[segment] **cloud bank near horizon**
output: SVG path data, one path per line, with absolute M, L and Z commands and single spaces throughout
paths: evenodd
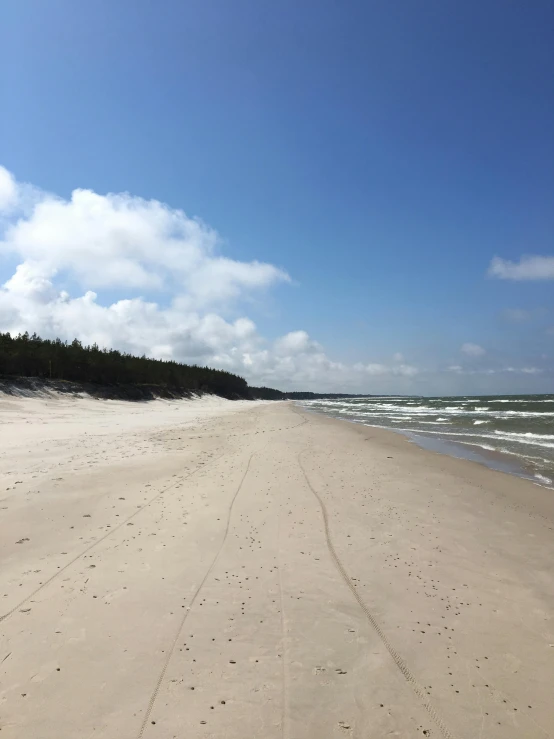
M 67 200 L 19 181 L 0 165 L 0 256 L 14 271 L 0 288 L 0 331 L 36 333 L 46 338 L 78 339 L 87 344 L 93 343 L 140 355 L 215 366 L 243 375 L 249 382 L 287 389 L 363 392 L 429 392 L 424 383 L 434 381 L 438 393 L 448 392 L 445 379 L 476 372 L 460 365 L 455 373 L 415 367 L 398 351 L 390 360 L 347 363 L 331 360 L 321 345 L 300 328 L 270 341 L 261 336 L 253 320 L 244 314 L 244 308 L 277 286 L 291 284 L 291 277 L 282 267 L 260 261 L 238 261 L 223 255 L 223 243 L 217 232 L 201 220 L 155 200 L 145 200 L 127 193 L 101 195 L 87 189 L 76 189 Z M 470 361 L 483 356 L 486 350 L 468 341 L 461 350 Z

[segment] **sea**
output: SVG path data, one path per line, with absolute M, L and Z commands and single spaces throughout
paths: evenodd
M 367 397 L 304 401 L 299 404 L 307 409 L 356 423 L 390 429 L 402 433 L 423 447 L 455 456 L 472 459 L 488 466 L 525 477 L 547 487 L 554 487 L 554 395 L 431 397 Z

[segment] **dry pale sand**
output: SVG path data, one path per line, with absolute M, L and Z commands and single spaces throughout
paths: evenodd
M 3 397 L 0 407 L 0 564 L 0 726 L 2 739 L 152 738 L 291 739 L 429 737 L 541 739 L 554 734 L 554 509 L 552 492 L 471 463 L 423 451 L 394 434 L 310 415 L 289 404 L 230 403 L 216 399 L 138 404 L 70 398 L 17 399 Z

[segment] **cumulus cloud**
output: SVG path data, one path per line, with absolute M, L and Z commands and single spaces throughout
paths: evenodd
M 316 341 L 311 340 L 307 332 L 302 330 L 293 331 L 278 339 L 275 343 L 275 352 L 280 355 L 286 355 L 312 354 L 322 351 L 320 346 Z
M 419 370 L 405 363 L 402 354 L 396 354 L 391 364 L 346 365 L 329 359 L 323 348 L 303 330 L 294 330 L 270 342 L 262 337 L 252 319 L 240 315 L 242 303 L 248 303 L 252 296 L 291 279 L 281 267 L 257 261 L 241 262 L 222 254 L 222 242 L 216 231 L 200 220 L 155 200 L 147 200 L 125 193 L 101 195 L 90 190 L 76 189 L 67 200 L 18 182 L 7 170 L 0 168 L 0 206 L 4 214 L 4 228 L 0 243 L 0 256 L 15 257 L 20 263 L 0 288 L 0 331 L 35 332 L 44 337 L 79 338 L 83 343 L 115 348 L 135 354 L 217 366 L 243 375 L 253 384 L 264 384 L 287 389 L 368 390 L 376 377 L 382 384 L 380 390 L 395 390 L 399 382 L 409 383 Z M 98 296 L 107 290 L 119 298 L 106 300 Z
M 196 302 L 205 304 L 237 298 L 245 291 L 261 289 L 290 279 L 286 272 L 270 264 L 255 262 L 238 262 L 220 255 L 218 251 L 220 240 L 216 232 L 198 219 L 190 218 L 182 211 L 173 209 L 157 201 L 147 201 L 125 193 L 100 195 L 88 190 L 75 190 L 68 201 L 45 194 L 27 218 L 21 218 L 8 227 L 0 244 L 0 253 L 15 255 L 40 266 L 52 275 L 67 270 L 81 286 L 88 288 L 127 288 L 153 292 L 169 289 L 184 292 Z
M 365 364 L 359 363 L 355 365 L 355 369 L 370 376 L 380 376 L 389 375 L 395 377 L 412 377 L 418 374 L 419 370 L 413 366 L 405 364 L 397 364 L 389 365 L 377 363 L 371 363 Z
M 233 260 L 225 250 L 218 233 L 207 224 L 155 200 L 147 200 L 125 193 L 103 195 L 87 190 L 77 190 L 66 200 L 16 180 L 7 170 L 0 168 L 0 263 L 11 266 L 0 288 L 0 331 L 37 333 L 45 338 L 80 339 L 83 343 L 115 348 L 135 354 L 220 367 L 241 374 L 252 384 L 295 390 L 391 393 L 449 393 L 464 381 L 465 370 L 446 372 L 427 370 L 412 365 L 399 351 L 390 358 L 347 364 L 330 358 L 322 346 L 300 327 L 270 341 L 261 335 L 254 321 L 243 313 L 253 300 L 278 285 L 290 283 L 289 275 L 279 266 L 263 262 Z M 497 390 L 503 376 L 507 381 L 512 370 L 508 368 L 494 377 L 475 375 L 484 391 L 487 381 Z M 540 370 L 530 365 L 516 372 L 532 384 Z M 463 352 L 475 358 L 485 351 L 473 343 Z
M 471 357 L 478 357 L 482 356 L 487 352 L 482 347 L 474 343 L 466 342 L 461 347 L 461 352 Z
M 489 267 L 488 272 L 489 276 L 503 279 L 520 281 L 527 280 L 543 280 L 554 279 L 554 256 L 527 255 L 523 255 L 518 262 L 509 261 L 498 257 L 494 257 Z
M 15 179 L 11 173 L 7 169 L 0 165 L 0 213 L 10 211 L 16 204 L 18 198 L 17 191 L 17 187 Z

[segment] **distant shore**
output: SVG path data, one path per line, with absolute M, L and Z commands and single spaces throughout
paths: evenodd
M 73 396 L 17 397 L 0 394 L 0 432 L 5 440 L 0 451 L 0 645 L 0 722 L 2 739 L 53 738 L 93 735 L 103 739 L 154 739 L 158 737 L 300 739 L 375 736 L 511 739 L 545 739 L 554 723 L 551 686 L 554 633 L 554 497 L 548 489 L 475 463 L 422 449 L 392 431 L 340 421 L 305 411 L 292 403 L 232 402 L 210 396 L 190 401 L 171 399 L 138 404 Z

